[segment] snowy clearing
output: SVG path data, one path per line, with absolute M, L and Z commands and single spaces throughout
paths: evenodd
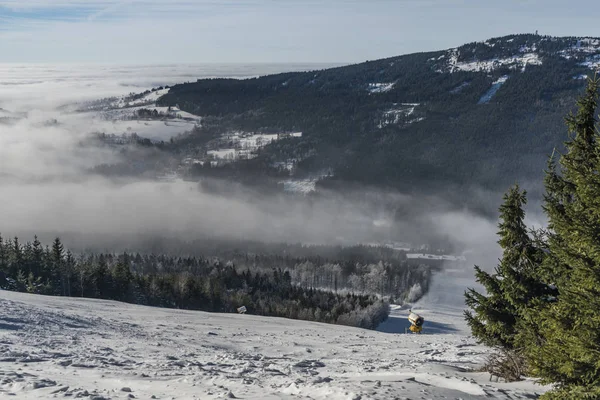
M 407 125 L 424 120 L 425 118 L 421 117 L 410 119 L 408 118 L 414 113 L 416 108 L 421 104 L 417 103 L 401 103 L 399 104 L 395 103 L 393 108 L 384 112 L 381 119 L 378 124 L 377 127 L 381 129 L 386 126 L 403 122 Z
M 207 155 L 211 156 L 217 159 L 227 159 L 231 160 L 239 158 L 238 157 L 238 151 L 235 149 L 221 149 L 217 150 L 211 150 L 207 151 Z
M 433 281 L 431 294 L 412 307 L 426 320 L 423 335 L 404 334 L 408 309 L 395 306 L 390 318 L 375 331 L 302 321 L 246 315 L 210 313 L 145 307 L 109 301 L 40 296 L 0 291 L 0 394 L 23 399 L 57 398 L 122 399 L 205 399 L 228 398 L 261 399 L 486 399 L 532 399 L 545 389 L 528 380 L 516 383 L 490 382 L 487 373 L 476 372 L 489 350 L 476 344 L 466 332 L 460 306 L 455 306 L 457 288 L 463 290 L 467 283 L 448 272 Z
M 115 108 L 123 108 L 130 107 L 141 106 L 149 104 L 155 104 L 158 99 L 162 96 L 167 94 L 171 90 L 168 88 L 166 89 L 154 90 L 147 94 L 135 99 L 130 95 L 122 96 L 118 98 L 118 99 L 111 103 L 111 106 Z
M 150 139 L 156 141 L 167 141 L 171 138 L 193 129 L 197 123 L 179 119 L 157 120 L 129 119 L 112 118 L 111 115 L 102 114 L 102 115 L 92 112 L 74 113 L 60 115 L 58 121 L 74 131 L 83 131 L 87 133 L 104 133 L 108 135 L 114 134 L 117 135 L 136 133 L 141 137 Z
M 492 87 L 481 97 L 478 103 L 479 104 L 486 104 L 490 102 L 490 101 L 494 96 L 503 84 L 507 81 L 509 77 L 506 75 L 501 77 L 492 83 Z
M 524 71 L 528 65 L 541 65 L 542 62 L 538 54 L 534 53 L 527 53 L 515 55 L 505 58 L 495 58 L 487 60 L 478 60 L 470 62 L 458 62 L 458 49 L 453 49 L 448 52 L 447 70 L 452 73 L 458 71 L 481 72 L 491 72 L 500 67 L 508 67 L 515 70 L 519 68 Z M 437 72 L 443 72 L 445 71 L 439 70 Z
M 201 117 L 181 110 L 175 107 L 171 107 L 145 106 L 147 107 L 141 106 L 139 107 L 123 109 L 122 111 L 128 112 L 130 117 L 134 112 L 140 109 L 146 109 L 152 111 L 156 110 L 160 116 L 173 116 L 172 120 L 173 119 L 180 119 L 192 121 L 200 122 L 202 118 Z M 120 109 L 115 111 L 121 111 Z
M 575 45 L 567 49 L 559 51 L 563 58 L 569 59 L 575 56 L 579 56 L 583 54 L 589 54 L 596 53 L 600 52 L 600 39 L 592 38 L 580 38 Z
M 296 132 L 288 133 L 284 132 L 272 134 L 259 134 L 244 132 L 233 132 L 222 135 L 219 139 L 214 140 L 210 145 L 213 149 L 206 152 L 208 156 L 216 160 L 231 162 L 240 159 L 251 159 L 256 157 L 258 150 L 276 141 L 291 138 L 298 138 L 302 137 L 302 132 Z
M 585 66 L 593 70 L 600 70 L 600 54 L 596 54 L 598 55 L 591 56 L 587 58 L 585 62 L 584 62 L 579 65 Z
M 407 253 L 406 256 L 409 259 L 428 259 L 435 260 L 458 261 L 466 261 L 466 258 L 464 256 L 446 255 L 439 255 L 423 253 Z
M 382 93 L 388 92 L 392 90 L 395 85 L 394 81 L 391 83 L 369 83 L 368 90 L 371 94 Z

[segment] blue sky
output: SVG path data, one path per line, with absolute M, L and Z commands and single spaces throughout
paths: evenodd
M 587 0 L 276 0 L 0 0 L 0 62 L 163 64 L 167 63 L 356 62 L 414 52 L 449 48 L 465 43 L 513 33 L 536 32 L 553 35 L 600 36 L 600 1 Z

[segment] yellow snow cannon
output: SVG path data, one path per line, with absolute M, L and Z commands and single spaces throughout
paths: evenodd
M 409 314 L 408 319 L 411 324 L 409 328 L 411 332 L 415 333 L 420 334 L 422 330 L 424 321 L 424 318 L 415 313 L 410 310 L 409 309 Z

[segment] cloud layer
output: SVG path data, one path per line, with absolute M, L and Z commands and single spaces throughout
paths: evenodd
M 198 71 L 191 66 L 173 67 L 117 67 L 94 69 L 87 67 L 36 66 L 25 68 L 0 70 L 0 116 L 12 116 L 11 123 L 0 125 L 0 231 L 4 235 L 20 234 L 30 238 L 36 233 L 59 234 L 81 234 L 93 241 L 95 237 L 109 237 L 134 244 L 141 237 L 159 236 L 186 239 L 214 237 L 260 241 L 351 244 L 391 240 L 424 243 L 432 239 L 449 239 L 457 249 L 470 251 L 471 259 L 491 268 L 499 254 L 496 242 L 496 222 L 468 211 L 455 210 L 439 198 L 420 198 L 368 188 L 351 191 L 342 195 L 329 193 L 317 200 L 306 201 L 285 196 L 266 196 L 251 189 L 238 187 L 226 182 L 216 182 L 223 190 L 208 190 L 194 182 L 117 181 L 88 173 L 89 168 L 99 164 L 118 161 L 121 156 L 118 152 L 81 145 L 95 125 L 90 114 L 66 113 L 63 106 L 73 102 L 143 90 L 152 86 L 193 77 L 225 74 L 225 69 Z M 229 70 L 230 75 L 258 75 L 273 71 L 277 65 Z M 486 194 L 490 200 L 500 202 L 501 193 Z M 404 217 L 395 218 L 399 209 Z M 59 123 L 47 123 L 56 119 Z

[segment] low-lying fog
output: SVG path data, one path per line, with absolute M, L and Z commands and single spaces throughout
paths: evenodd
M 116 162 L 122 156 L 115 151 L 79 145 L 90 133 L 90 122 L 78 115 L 66 113 L 64 106 L 75 102 L 144 91 L 153 87 L 210 76 L 252 76 L 286 70 L 307 69 L 300 65 L 117 67 L 20 66 L 0 64 L 0 122 L 0 158 L 0 231 L 4 236 L 21 235 L 23 241 L 30 240 L 34 234 L 82 236 L 92 248 L 95 238 L 106 238 L 134 244 L 139 237 L 176 237 L 184 240 L 208 236 L 226 239 L 285 242 L 356 244 L 389 241 L 408 242 L 417 245 L 433 240 L 449 240 L 457 251 L 470 253 L 469 261 L 481 263 L 490 269 L 495 264 L 499 251 L 496 241 L 497 222 L 468 211 L 454 211 L 440 198 L 419 199 L 397 193 L 385 193 L 367 188 L 368 194 L 354 191 L 340 195 L 327 194 L 316 200 L 292 199 L 288 196 L 266 196 L 250 189 L 237 189 L 225 195 L 204 191 L 200 185 L 190 182 L 116 181 L 88 173 L 89 169 L 99 164 Z M 488 198 L 501 202 L 501 193 L 490 193 L 480 190 Z M 401 221 L 394 221 L 394 208 L 402 211 Z

